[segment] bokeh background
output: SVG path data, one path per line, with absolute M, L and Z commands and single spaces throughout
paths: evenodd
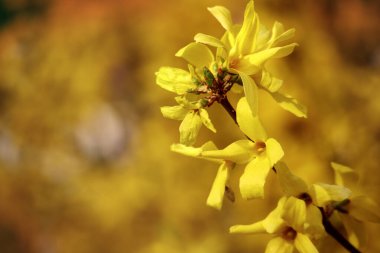
M 174 57 L 175 52 L 193 39 L 194 34 L 201 32 L 221 36 L 223 31 L 205 7 L 224 4 L 232 11 L 235 22 L 241 22 L 246 1 L 208 0 L 201 1 L 181 0 L 110 0 L 106 1 L 32 0 L 0 0 L 0 253 L 93 253 L 98 252 L 123 253 L 236 253 L 263 252 L 268 236 L 228 235 L 228 226 L 257 221 L 276 205 L 280 192 L 274 174 L 268 178 L 266 200 L 242 201 L 238 193 L 235 204 L 226 201 L 221 213 L 204 205 L 216 170 L 215 165 L 170 153 L 168 145 L 178 141 L 178 122 L 163 119 L 158 107 L 174 104 L 173 95 L 156 86 L 154 73 L 161 66 L 185 67 L 186 63 Z M 270 135 L 278 139 L 285 150 L 285 160 L 293 171 L 309 182 L 333 182 L 333 174 L 329 164 L 334 161 L 349 165 L 360 173 L 362 190 L 380 204 L 380 1 L 373 0 L 256 0 L 256 8 L 262 21 L 269 28 L 278 19 L 288 28 L 295 27 L 297 31 L 296 40 L 300 45 L 290 57 L 270 63 L 270 69 L 285 81 L 284 89 L 309 107 L 309 119 L 298 119 L 282 110 L 267 95 L 261 94 L 261 115 Z M 211 138 L 221 147 L 243 136 L 219 105 L 210 108 L 210 116 L 218 131 L 216 135 L 202 128 L 197 146 Z M 380 252 L 380 225 L 368 224 L 369 242 L 365 252 Z M 345 252 L 333 241 L 329 239 L 318 245 L 322 252 Z M 236 182 L 241 171 L 238 167 L 233 177 Z

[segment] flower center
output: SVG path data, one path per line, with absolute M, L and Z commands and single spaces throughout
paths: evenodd
M 296 232 L 292 227 L 287 227 L 283 230 L 282 234 L 282 238 L 288 241 L 292 241 L 296 238 L 297 234 L 297 230 Z
M 302 200 L 305 201 L 306 205 L 308 205 L 312 204 L 312 200 L 311 196 L 307 193 L 301 193 L 297 198 Z

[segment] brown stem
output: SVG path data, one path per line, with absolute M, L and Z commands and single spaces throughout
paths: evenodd
M 237 122 L 236 113 L 235 109 L 233 107 L 230 103 L 228 99 L 226 98 L 228 97 L 224 97 L 224 98 L 219 101 L 219 102 L 229 114 L 236 124 L 238 124 Z
M 326 232 L 331 236 L 349 252 L 352 253 L 362 253 L 357 249 L 343 236 L 343 235 L 332 225 L 323 209 L 324 208 L 319 208 L 321 212 L 322 216 L 322 222 Z

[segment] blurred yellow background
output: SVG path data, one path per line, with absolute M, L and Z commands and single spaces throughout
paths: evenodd
M 268 199 L 245 202 L 238 196 L 234 204 L 227 202 L 220 213 L 204 205 L 217 168 L 212 164 L 171 153 L 168 146 L 178 140 L 178 123 L 161 117 L 159 107 L 174 104 L 173 95 L 156 86 L 154 72 L 161 66 L 185 67 L 186 63 L 173 56 L 177 50 L 192 40 L 194 35 L 199 32 L 221 36 L 223 30 L 205 7 L 224 5 L 232 11 L 235 22 L 241 22 L 246 1 L 208 0 L 203 1 L 145 0 L 72 1 L 66 0 L 1 0 L 0 8 L 0 253 L 91 253 L 98 252 L 123 253 L 236 253 L 263 252 L 268 236 L 228 235 L 229 226 L 239 223 L 250 223 L 263 218 L 275 205 L 279 195 L 278 183 L 272 174 L 267 184 Z M 256 9 L 267 28 L 277 20 L 297 30 L 296 40 L 300 45 L 293 54 L 284 60 L 273 62 L 269 67 L 285 82 L 284 89 L 309 107 L 309 119 L 298 119 L 282 110 L 263 93 L 260 113 L 269 134 L 279 140 L 285 151 L 285 160 L 294 171 L 309 182 L 333 183 L 333 174 L 329 164 L 334 161 L 349 165 L 360 173 L 363 192 L 380 202 L 380 2 L 376 0 L 256 0 Z M 243 136 L 220 106 L 210 107 L 210 116 L 218 131 L 216 135 L 202 128 L 197 146 L 212 138 L 220 148 Z M 380 225 L 368 224 L 369 238 L 368 252 L 380 252 Z M 321 252 L 345 252 L 334 241 L 326 240 L 319 245 Z

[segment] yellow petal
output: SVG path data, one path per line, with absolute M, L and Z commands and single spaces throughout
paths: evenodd
M 274 163 L 275 164 L 283 157 L 284 153 L 284 152 L 281 146 L 275 139 L 271 138 L 269 138 L 266 142 L 265 140 L 266 148 L 266 155 L 269 160 L 270 164 L 270 167 L 273 167 Z
M 241 77 L 245 94 L 247 101 L 252 113 L 253 117 L 258 117 L 258 89 L 256 84 L 253 79 L 249 76 L 242 72 L 238 71 L 239 76 Z
M 286 56 L 292 53 L 294 49 L 297 45 L 296 43 L 293 43 L 288 45 L 280 47 L 276 47 L 267 49 L 250 54 L 247 55 L 242 58 L 242 62 L 244 62 L 244 64 L 250 64 L 258 67 L 262 67 L 268 60 L 277 58 L 281 58 Z
M 282 217 L 287 223 L 287 224 L 293 228 L 298 231 L 302 231 L 304 225 L 306 220 L 306 205 L 305 201 L 296 198 L 291 196 L 287 200 L 284 206 L 284 209 Z
M 234 162 L 239 164 L 243 164 L 246 163 L 256 156 L 255 151 L 255 144 L 252 142 L 248 140 L 239 140 L 229 145 L 225 148 L 221 150 L 217 150 L 205 151 L 201 154 L 203 157 L 210 158 L 220 159 Z
M 266 232 L 262 221 L 249 225 L 237 225 L 230 227 L 229 232 L 232 233 L 252 234 L 266 233 L 264 232 Z
M 160 108 L 161 110 L 161 112 L 165 118 L 167 118 L 177 120 L 183 120 L 188 112 L 188 110 L 184 108 L 180 105 L 176 105 L 178 106 L 165 106 Z
M 279 92 L 274 92 L 276 93 L 270 93 L 272 96 L 276 101 L 283 109 L 288 111 L 296 115 L 294 116 L 307 118 L 307 108 L 303 105 L 299 103 L 296 99 L 288 95 L 283 94 Z
M 352 192 L 348 189 L 344 187 L 336 185 L 332 185 L 319 183 L 318 184 L 314 184 L 312 185 L 310 193 L 312 197 L 313 201 L 313 203 L 317 205 L 318 206 L 322 207 L 329 203 L 331 201 L 337 201 L 339 202 L 344 200 L 350 197 L 351 193 Z
M 325 235 L 325 231 L 324 227 L 322 223 L 322 216 L 321 212 L 318 207 L 317 207 L 313 205 L 308 205 L 306 211 L 306 221 L 304 225 L 303 231 L 307 234 L 313 238 L 318 239 Z
M 194 39 L 196 42 L 205 44 L 210 46 L 217 47 L 224 47 L 224 44 L 218 39 L 212 36 L 200 33 L 199 33 L 195 35 Z
M 176 68 L 168 67 L 161 67 L 157 73 L 156 71 L 156 83 L 162 88 L 169 91 L 176 93 L 180 95 L 184 94 L 188 91 L 193 89 L 197 87 L 196 86 L 192 81 L 191 74 L 188 72 L 184 70 Z
M 300 178 L 290 172 L 289 168 L 287 167 L 285 163 L 281 162 L 280 162 L 275 165 L 275 166 L 280 184 L 282 188 L 287 196 L 297 196 L 308 191 L 308 187 L 306 183 Z
M 349 204 L 349 215 L 361 221 L 365 221 L 377 223 L 380 223 L 380 207 L 370 198 L 366 196 L 358 196 L 353 198 L 352 198 Z
M 359 178 L 358 174 L 352 169 L 349 167 L 336 163 L 332 162 L 331 165 L 334 170 L 335 174 L 335 181 L 337 185 L 345 186 L 349 188 L 355 188 L 358 182 Z
M 197 112 L 191 111 L 185 116 L 185 117 L 181 124 L 179 128 L 180 136 L 180 143 L 182 144 L 189 145 L 187 146 L 194 144 L 199 131 L 202 124 L 201 118 Z
M 243 199 L 264 198 L 264 187 L 267 176 L 271 168 L 269 161 L 266 157 L 258 156 L 248 164 L 245 168 L 244 172 L 240 178 L 239 185 L 241 194 Z
M 204 109 L 199 109 L 200 116 L 203 124 L 204 125 L 210 130 L 215 133 L 216 131 L 216 130 L 209 117 L 209 116 L 208 112 Z
M 286 197 L 282 197 L 278 202 L 277 206 L 274 210 L 269 213 L 267 217 L 263 220 L 263 225 L 267 232 L 270 233 L 275 233 L 281 231 L 286 225 L 285 221 L 282 218 L 283 213 L 285 204 L 287 199 Z
M 275 46 L 282 42 L 291 38 L 294 37 L 295 31 L 295 29 L 293 28 L 286 31 L 284 31 L 284 29 L 283 25 L 279 22 L 276 21 L 272 29 L 272 35 L 270 41 L 268 42 L 270 46 Z
M 250 138 L 255 141 L 259 140 L 264 141 L 268 138 L 267 137 L 265 130 L 262 125 L 258 117 L 257 116 L 253 116 L 252 111 L 249 105 L 246 97 L 242 97 L 239 101 L 237 105 L 236 111 L 237 113 L 237 121 L 240 129 Z
M 201 69 L 201 68 L 206 67 L 204 66 L 209 67 L 214 60 L 214 58 L 213 54 L 209 48 L 205 45 L 200 43 L 197 43 L 193 42 L 181 49 L 176 53 L 176 56 L 179 57 L 183 58 L 193 65 Z
M 236 48 L 231 51 L 231 56 L 235 56 L 246 55 L 252 53 L 256 45 L 256 40 L 259 29 L 259 20 L 257 15 L 254 9 L 254 5 L 253 1 L 249 1 L 246 7 L 244 16 L 244 20 L 241 29 L 238 34 L 236 40 Z
M 263 71 L 260 83 L 261 86 L 268 91 L 274 93 L 272 92 L 277 92 L 281 87 L 283 83 L 283 81 L 274 77 L 267 71 Z
M 230 11 L 226 8 L 222 6 L 217 6 L 213 7 L 207 8 L 211 13 L 218 21 L 222 26 L 225 29 L 229 31 L 232 25 L 232 20 Z
M 217 209 L 220 210 L 222 206 L 225 191 L 225 187 L 229 177 L 230 171 L 233 167 L 234 166 L 232 163 L 228 162 L 223 162 L 225 163 L 222 163 L 218 170 L 217 174 L 212 186 L 211 190 L 207 199 L 207 205 Z
M 359 249 L 366 245 L 368 241 L 368 235 L 367 230 L 363 222 L 358 221 L 347 215 L 341 214 L 343 215 L 340 215 L 342 222 L 345 228 L 347 234 L 347 238 L 352 245 Z
M 171 151 L 179 153 L 183 155 L 189 156 L 196 157 L 200 156 L 203 151 L 208 150 L 213 150 L 217 149 L 217 148 L 213 142 L 211 140 L 200 147 L 196 148 L 197 147 L 192 147 L 181 144 L 172 144 L 171 147 Z
M 301 233 L 297 233 L 294 243 L 295 248 L 301 253 L 318 253 L 318 251 L 317 249 L 312 242 L 309 237 Z
M 293 244 L 285 240 L 281 237 L 275 237 L 268 242 L 265 253 L 292 253 L 294 249 L 294 248 Z

